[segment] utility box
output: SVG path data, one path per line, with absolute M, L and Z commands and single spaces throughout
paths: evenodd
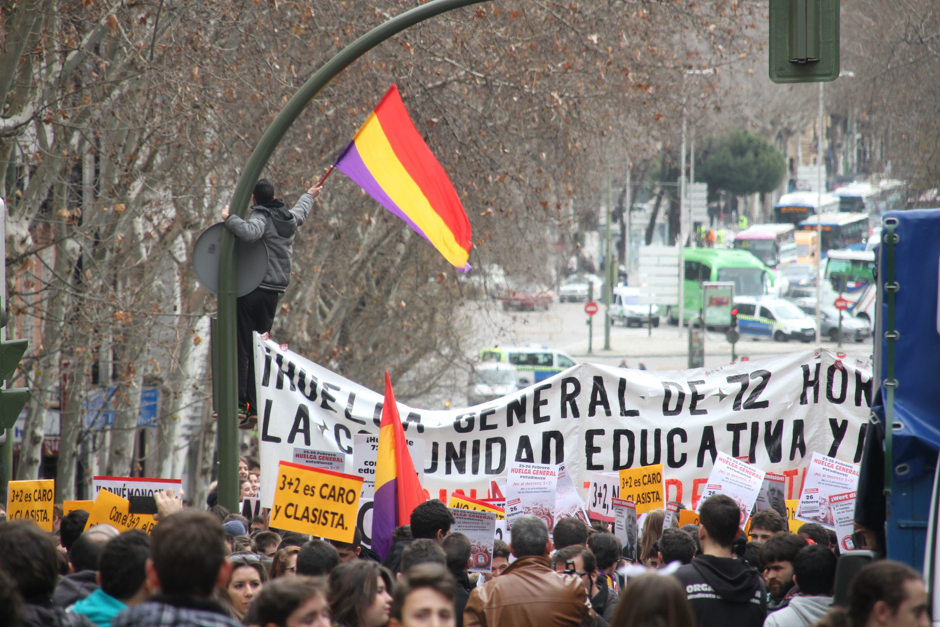
M 840 42 L 840 0 L 770 0 L 769 21 L 769 78 L 776 83 L 799 83 L 832 81 L 838 78 L 840 70 L 839 46 Z

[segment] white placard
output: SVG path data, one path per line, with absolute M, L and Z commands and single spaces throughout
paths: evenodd
M 776 511 L 785 519 L 787 518 L 786 505 L 786 477 L 772 472 L 768 472 L 765 477 L 755 504 L 755 511 L 759 512 L 765 509 L 772 509 Z
M 515 518 L 524 514 L 536 515 L 544 519 L 551 533 L 554 526 L 555 496 L 558 475 L 556 466 L 518 462 L 512 462 L 509 467 L 506 491 L 506 518 L 510 527 Z
M 706 489 L 699 500 L 697 513 L 706 499 L 715 494 L 723 494 L 730 497 L 737 503 L 741 512 L 740 527 L 745 527 L 764 480 L 766 473 L 756 467 L 736 459 L 724 453 L 719 452 L 707 482 Z
M 663 523 L 663 530 L 673 527 L 678 518 L 679 507 L 677 503 L 673 502 L 666 503 L 665 512 Z
M 374 480 L 379 435 L 357 434 L 353 437 L 353 469 L 351 474 L 361 475 L 364 479 L 361 498 L 374 499 Z M 422 483 L 424 478 L 424 463 L 425 441 L 418 438 L 408 438 L 408 446 L 415 468 Z
M 556 465 L 557 471 L 557 476 L 554 518 L 554 525 L 563 518 L 570 517 L 577 517 L 587 525 L 591 524 L 584 509 L 584 502 L 577 490 L 564 463 Z
M 631 562 L 636 562 L 638 557 L 637 546 L 638 528 L 636 508 L 633 501 L 620 499 L 615 497 L 612 501 L 612 507 L 614 514 L 614 534 L 620 539 L 623 549 L 623 558 Z
M 469 538 L 471 545 L 471 565 L 468 572 L 490 572 L 492 568 L 492 560 L 497 523 L 497 514 L 493 512 L 451 508 L 455 521 L 451 526 L 451 532 L 461 532 Z
M 593 473 L 586 499 L 589 515 L 593 519 L 609 522 L 614 522 L 614 513 L 612 508 L 611 499 L 619 496 L 619 475 L 615 473 Z
M 183 483 L 178 479 L 140 478 L 122 477 L 94 476 L 93 481 L 93 496 L 96 496 L 101 489 L 105 489 L 112 493 L 125 499 L 131 496 L 152 496 L 154 492 L 172 489 L 177 495 Z
M 857 548 L 854 543 L 854 526 L 856 497 L 857 493 L 853 491 L 847 493 L 828 496 L 829 508 L 832 515 L 838 544 L 840 551 L 851 551 Z
M 338 452 L 320 451 L 312 449 L 298 448 L 293 448 L 293 462 L 299 464 L 340 472 L 345 472 L 345 454 Z
M 835 530 L 832 513 L 829 507 L 829 495 L 842 494 L 856 490 L 859 477 L 859 465 L 843 461 L 814 452 L 808 467 L 795 518 L 807 522 L 819 523 L 828 529 Z
M 245 497 L 241 502 L 239 506 L 239 513 L 246 518 L 247 518 L 250 524 L 253 517 L 263 515 L 259 497 Z M 250 529 L 246 530 L 250 533 Z

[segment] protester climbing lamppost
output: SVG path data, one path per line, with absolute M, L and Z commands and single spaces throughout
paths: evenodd
M 362 55 L 388 39 L 412 26 L 447 12 L 489 0 L 434 0 L 393 18 L 370 31 L 345 48 L 332 58 L 299 89 L 266 130 L 243 169 L 230 202 L 230 214 L 245 218 L 253 188 L 274 151 L 294 121 L 328 83 Z M 219 255 L 217 335 L 211 338 L 218 348 L 217 361 L 218 368 L 213 374 L 213 382 L 217 387 L 219 478 L 218 489 L 219 503 L 233 511 L 238 503 L 237 461 L 238 457 L 236 328 L 236 288 L 234 255 L 234 237 L 227 229 L 222 236 Z

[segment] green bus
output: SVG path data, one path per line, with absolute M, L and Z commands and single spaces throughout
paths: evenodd
M 734 282 L 734 296 L 752 296 L 777 295 L 774 285 L 776 278 L 775 273 L 750 252 L 744 250 L 704 248 L 684 248 L 684 308 L 683 317 L 685 322 L 702 312 L 702 282 Z M 679 315 L 677 305 L 669 308 L 668 319 L 670 324 L 677 324 Z

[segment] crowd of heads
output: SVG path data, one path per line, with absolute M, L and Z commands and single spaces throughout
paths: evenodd
M 680 579 L 669 575 L 708 556 L 734 560 L 760 576 L 770 612 L 782 609 L 795 597 L 832 599 L 840 553 L 830 530 L 815 523 L 802 524 L 793 534 L 786 518 L 773 509 L 753 513 L 745 534 L 737 502 L 718 494 L 700 504 L 697 524 L 664 526 L 667 512 L 655 509 L 643 517 L 636 545 L 627 546 L 602 522 L 573 517 L 557 520 L 551 534 L 543 518 L 523 514 L 512 522 L 510 543 L 495 539 L 489 572 L 469 577 L 474 548 L 468 535 L 452 531 L 453 513 L 439 500 L 426 501 L 412 512 L 410 524 L 396 529 L 391 552 L 383 564 L 368 546 L 359 527 L 347 541 L 313 538 L 294 532 L 266 528 L 265 519 L 249 520 L 214 503 L 205 511 L 182 509 L 162 518 L 149 536 L 139 530 L 121 533 L 106 524 L 86 528 L 89 514 L 78 509 L 62 517 L 53 535 L 26 521 L 0 522 L 0 627 L 14 627 L 50 624 L 115 627 L 140 623 L 143 610 L 156 604 L 196 599 L 235 624 L 274 627 L 461 625 L 465 607 L 474 593 L 524 570 L 511 564 L 544 564 L 545 572 L 562 581 L 579 580 L 596 624 L 643 627 L 687 627 L 708 625 L 695 614 Z M 822 616 L 819 627 L 926 627 L 926 595 L 920 575 L 902 564 L 881 560 L 862 569 L 852 581 L 845 603 Z M 105 622 L 90 608 L 97 597 L 113 600 L 115 609 Z M 243 458 L 241 468 L 250 478 L 253 460 Z

